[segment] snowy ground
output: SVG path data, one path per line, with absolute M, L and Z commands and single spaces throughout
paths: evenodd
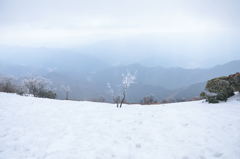
M 19 96 L 11 94 L 0 93 L 0 159 L 240 159 L 240 95 L 236 96 L 227 103 L 215 104 L 207 104 L 200 101 L 151 106 L 141 106 L 137 105 L 125 106 L 121 109 L 117 109 L 114 105 L 97 103 L 85 102 L 62 101 Z

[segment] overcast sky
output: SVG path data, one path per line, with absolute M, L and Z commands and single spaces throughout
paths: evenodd
M 208 66 L 240 58 L 240 0 L 117 0 L 14 0 L 0 0 L 0 43 L 1 47 L 14 47 L 37 48 L 41 47 L 50 48 L 76 49 L 90 47 L 96 48 L 95 54 L 98 54 L 99 48 L 103 52 L 107 49 L 109 54 L 115 55 L 127 53 L 132 58 L 139 56 L 139 60 L 149 57 L 157 57 L 168 60 L 169 65 L 178 65 L 186 67 L 201 67 L 203 64 Z M 215 63 L 210 62 L 215 59 Z

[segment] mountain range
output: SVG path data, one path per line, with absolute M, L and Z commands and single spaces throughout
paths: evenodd
M 70 94 L 70 98 L 76 100 L 95 100 L 104 99 L 108 101 L 112 99 L 107 83 L 110 83 L 115 92 L 118 92 L 122 77 L 122 74 L 129 72 L 134 73 L 136 77 L 136 81 L 129 89 L 127 99 L 128 102 L 139 102 L 144 96 L 154 96 L 158 101 L 167 100 L 180 100 L 191 99 L 199 96 L 199 93 L 204 90 L 205 85 L 208 80 L 212 78 L 227 75 L 238 72 L 240 72 L 240 59 L 210 68 L 189 69 L 177 67 L 170 67 L 170 68 L 159 66 L 150 67 L 139 64 L 121 65 L 112 65 L 93 57 L 89 56 L 73 56 L 77 54 L 71 54 L 66 57 L 61 54 L 53 54 L 54 58 L 50 56 L 46 59 L 38 59 L 37 62 L 31 61 L 26 61 L 16 62 L 17 60 L 11 63 L 5 61 L 0 59 L 0 75 L 5 76 L 13 76 L 19 78 L 30 76 L 43 76 L 51 80 L 60 99 L 64 99 L 65 95 L 64 91 L 60 87 L 65 84 L 71 88 Z

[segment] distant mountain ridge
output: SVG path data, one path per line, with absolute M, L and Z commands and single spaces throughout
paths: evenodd
M 136 83 L 129 89 L 128 96 L 128 102 L 138 102 L 145 96 L 152 95 L 156 97 L 159 101 L 165 99 L 188 99 L 196 97 L 204 88 L 206 81 L 212 78 L 227 75 L 238 72 L 240 72 L 240 60 L 236 60 L 225 64 L 205 69 L 195 69 L 173 68 L 166 68 L 158 66 L 156 67 L 148 67 L 138 64 L 134 64 L 122 66 L 112 66 L 99 61 L 90 57 L 83 57 L 80 59 L 74 59 L 74 57 L 70 57 L 67 59 L 59 61 L 56 56 L 52 63 L 50 59 L 47 60 L 45 66 L 44 64 L 37 66 L 26 65 L 0 64 L 0 75 L 13 75 L 17 77 L 22 77 L 32 75 L 40 75 L 52 80 L 56 88 L 59 98 L 64 98 L 64 93 L 59 87 L 62 85 L 69 85 L 71 89 L 70 97 L 73 99 L 86 100 L 96 99 L 102 97 L 107 100 L 111 100 L 111 96 L 106 85 L 109 83 L 117 90 L 117 86 L 121 83 L 121 75 L 127 71 L 134 73 L 136 72 Z M 62 62 L 66 62 L 64 66 L 60 66 Z
M 100 76 L 100 81 L 115 80 L 117 80 L 116 81 L 120 79 L 121 74 L 127 71 L 133 72 L 137 72 L 136 74 L 138 83 L 150 85 L 155 86 L 159 86 L 163 87 L 167 89 L 177 89 L 194 84 L 204 82 L 212 78 L 220 76 L 226 75 L 240 71 L 240 60 L 236 60 L 228 63 L 211 68 L 207 69 L 191 69 L 175 68 L 153 67 L 146 67 L 138 64 L 123 66 L 112 67 L 96 72 L 93 76 L 92 74 L 92 78 L 96 78 L 99 80 L 98 76 L 99 78 Z

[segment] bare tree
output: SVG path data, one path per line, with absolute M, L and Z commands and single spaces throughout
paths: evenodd
M 133 84 L 135 83 L 136 77 L 136 72 L 133 74 L 128 71 L 127 72 L 126 74 L 122 74 L 122 78 L 120 86 L 120 90 L 116 93 L 112 87 L 110 83 L 107 83 L 107 86 L 109 90 L 110 95 L 111 94 L 113 102 L 116 103 L 117 107 L 121 108 L 126 99 L 127 93 L 128 88 Z
M 127 71 L 127 72 L 126 74 L 122 74 L 122 78 L 121 89 L 122 90 L 121 95 L 121 99 L 119 107 L 121 108 L 123 103 L 124 103 L 126 98 L 128 89 L 131 85 L 135 83 L 136 77 L 136 72 L 135 74 L 131 74 L 131 73 Z
M 56 98 L 56 93 L 53 92 L 50 87 L 51 82 L 45 78 L 41 77 L 30 77 L 32 78 L 28 78 L 23 81 L 24 85 L 27 89 L 29 94 L 31 94 L 36 97 L 51 98 Z
M 119 96 L 115 96 L 113 99 L 114 103 L 118 104 L 117 105 L 118 108 L 121 100 L 121 97 Z
M 36 96 L 38 95 L 40 91 L 44 89 L 45 85 L 47 85 L 48 81 L 47 83 L 47 80 L 41 77 L 32 77 L 24 79 L 23 84 L 24 82 L 25 87 L 28 89 L 28 93 L 33 95 Z
M 65 85 L 63 85 L 61 86 L 65 93 L 65 99 L 68 100 L 69 100 L 69 94 L 71 90 L 69 86 Z
M 151 96 L 145 96 L 141 101 L 142 104 L 156 104 L 157 102 L 157 101 L 153 95 L 149 95 Z
M 0 90 L 1 92 L 12 93 L 17 93 L 17 87 L 15 83 L 14 84 L 14 79 L 9 77 L 0 77 Z
M 112 98 L 114 104 L 115 103 L 116 103 L 118 108 L 120 101 L 120 96 L 118 95 L 116 95 L 116 93 L 109 82 L 107 83 L 107 87 Z

